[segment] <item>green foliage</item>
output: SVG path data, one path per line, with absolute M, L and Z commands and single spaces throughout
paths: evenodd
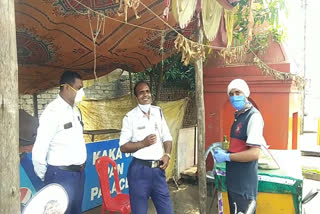
M 181 53 L 179 53 L 169 57 L 163 61 L 151 68 L 149 68 L 142 72 L 138 73 L 133 76 L 133 80 L 136 81 L 143 80 L 147 80 L 145 79 L 151 80 L 151 83 L 154 93 L 155 87 L 159 82 L 160 75 L 162 68 L 164 72 L 162 81 L 164 85 L 168 85 L 176 87 L 185 89 L 194 90 L 195 86 L 195 79 L 194 66 L 190 64 L 191 65 L 185 66 L 181 61 Z
M 285 40 L 286 34 L 286 28 L 279 23 L 280 14 L 284 12 L 287 17 L 288 13 L 285 0 L 253 0 L 254 6 L 252 11 L 254 19 L 254 24 L 253 29 L 260 27 L 261 29 L 253 35 L 253 40 L 250 45 L 252 50 L 257 51 L 264 51 L 267 46 L 270 39 L 279 43 Z M 248 0 L 240 0 L 237 13 L 235 15 L 235 22 L 233 35 L 234 37 L 234 45 L 241 45 L 245 43 L 247 39 L 248 26 L 249 10 Z M 259 26 L 265 26 L 263 28 Z

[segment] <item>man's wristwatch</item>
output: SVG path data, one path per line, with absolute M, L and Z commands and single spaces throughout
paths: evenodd
M 170 160 L 171 158 L 171 157 L 169 153 L 165 153 L 164 155 L 169 157 Z

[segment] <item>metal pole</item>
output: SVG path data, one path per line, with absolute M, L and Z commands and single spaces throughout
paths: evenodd
M 34 113 L 34 117 L 38 118 L 38 105 L 37 98 L 37 94 L 33 94 L 33 103 Z
M 303 71 L 304 79 L 306 79 L 307 69 L 307 65 L 306 61 L 307 57 L 307 0 L 304 0 L 304 64 Z M 302 134 L 304 133 L 305 121 L 304 122 L 305 116 L 304 118 L 305 110 L 305 99 L 306 95 L 305 90 L 306 92 L 306 87 L 304 87 L 302 95 L 301 104 L 302 102 L 302 114 L 301 125 L 300 134 Z
M 317 137 L 317 145 L 319 145 L 320 147 L 320 118 L 318 118 L 318 124 Z
M 129 80 L 130 86 L 130 90 L 131 100 L 133 96 L 132 82 L 132 75 L 130 70 L 129 72 Z

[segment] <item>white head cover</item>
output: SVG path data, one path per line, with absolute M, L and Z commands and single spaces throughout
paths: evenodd
M 247 84 L 244 80 L 240 79 L 236 79 L 232 80 L 228 86 L 228 92 L 227 90 L 228 97 L 230 92 L 233 89 L 237 89 L 243 92 L 246 97 L 249 97 L 250 93 L 250 92 L 249 88 Z

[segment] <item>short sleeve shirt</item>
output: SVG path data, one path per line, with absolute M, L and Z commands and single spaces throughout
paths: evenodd
M 158 160 L 164 155 L 163 148 L 163 142 L 172 141 L 172 137 L 163 114 L 161 108 L 156 106 L 150 106 L 150 114 L 149 119 L 138 106 L 126 114 L 126 115 L 123 119 L 122 128 L 121 132 L 119 145 L 121 146 L 129 142 L 136 142 L 141 141 L 146 137 L 151 134 L 155 134 L 157 138 L 157 142 L 150 146 L 141 149 L 133 153 L 133 156 L 136 158 L 146 160 Z
M 260 146 L 262 145 L 266 145 L 266 142 L 263 136 L 263 132 L 264 122 L 261 114 L 259 113 L 261 112 L 255 112 L 251 117 L 248 123 L 247 130 L 247 139 L 246 143 L 249 145 L 256 145 Z
M 232 127 L 231 134 L 231 140 L 230 144 L 231 152 L 240 152 L 249 149 L 250 146 L 258 146 L 265 144 L 265 141 L 263 135 L 263 125 L 264 125 L 262 117 L 259 111 L 253 107 L 251 108 L 237 117 L 236 118 Z M 240 162 L 232 161 L 226 163 L 226 182 L 228 191 L 241 195 L 247 199 L 255 199 L 257 194 L 258 186 L 258 161 L 244 162 Z

